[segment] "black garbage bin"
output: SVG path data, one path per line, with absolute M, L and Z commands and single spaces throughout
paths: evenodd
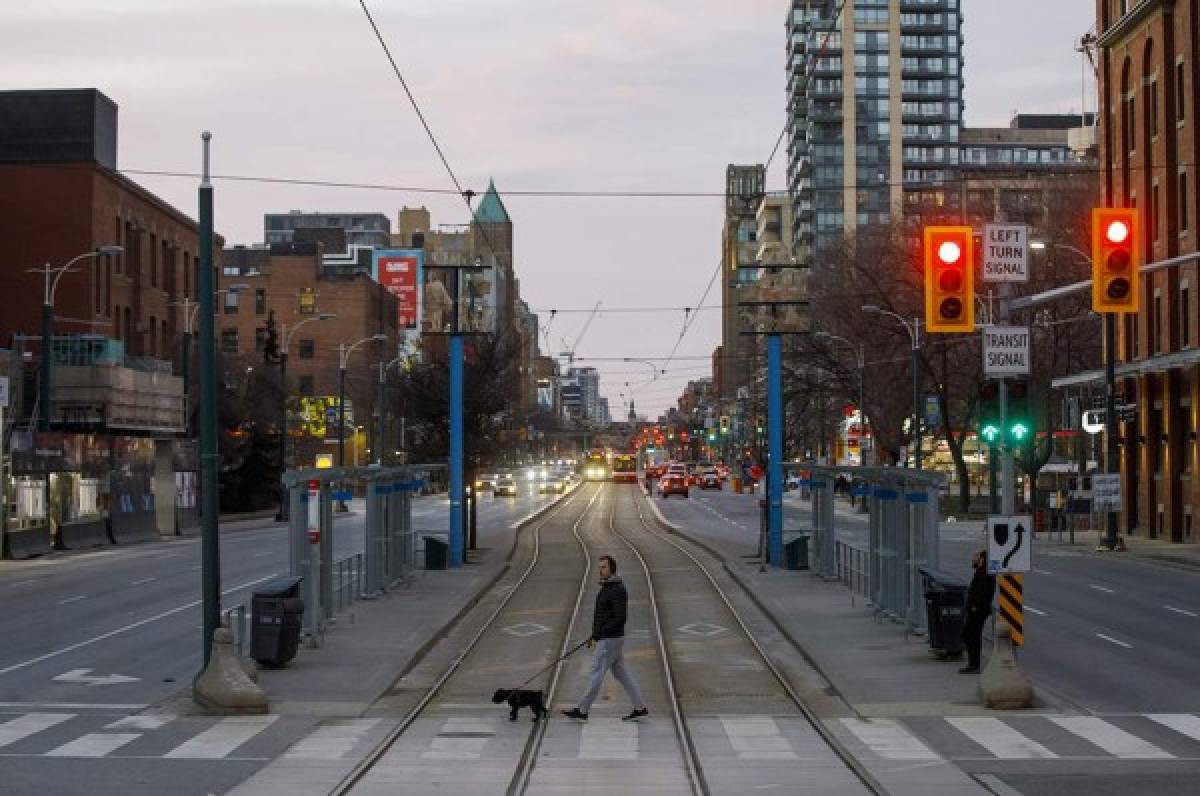
M 425 568 L 428 570 L 443 570 L 447 568 L 448 558 L 448 544 L 437 537 L 431 536 L 424 536 L 425 554 Z
M 785 562 L 787 570 L 809 570 L 808 549 L 809 535 L 802 534 L 787 542 L 784 549 L 785 555 Z
M 964 647 L 961 636 L 965 617 L 966 596 L 968 587 L 966 583 L 946 573 L 922 568 L 921 572 L 925 580 L 925 598 L 930 647 L 940 658 L 956 658 L 962 654 Z
M 261 665 L 269 667 L 282 667 L 295 656 L 298 648 L 305 602 L 298 596 L 302 577 L 284 577 L 266 583 L 254 590 L 252 600 L 251 657 Z

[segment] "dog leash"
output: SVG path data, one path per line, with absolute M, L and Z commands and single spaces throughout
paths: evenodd
M 585 640 L 549 664 L 522 683 L 516 687 L 518 689 L 522 688 L 558 663 L 572 655 L 592 640 L 590 638 Z

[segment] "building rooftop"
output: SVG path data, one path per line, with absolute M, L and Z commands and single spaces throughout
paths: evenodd
M 494 180 L 489 179 L 489 185 L 475 212 L 475 220 L 481 223 L 511 223 L 511 219 L 507 212 L 506 208 L 495 187 Z

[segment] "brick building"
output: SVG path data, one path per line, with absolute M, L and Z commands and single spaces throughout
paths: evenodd
M 293 398 L 289 424 L 295 463 L 311 463 L 317 452 L 334 452 L 326 441 L 336 435 L 326 432 L 323 410 L 336 404 L 340 344 L 349 345 L 377 334 L 387 335 L 387 343 L 367 343 L 354 350 L 348 362 L 346 383 L 347 411 L 355 426 L 363 429 L 359 435 L 347 435 L 347 464 L 352 464 L 356 449 L 360 464 L 366 462 L 376 423 L 378 363 L 394 359 L 399 343 L 396 298 L 364 272 L 349 272 L 323 264 L 323 248 L 318 242 L 228 248 L 218 282 L 221 293 L 216 324 L 218 347 L 227 366 L 260 366 L 269 316 L 274 318 L 280 347 L 288 345 L 287 388 Z M 398 419 L 388 416 L 389 442 L 398 441 Z M 333 319 L 317 320 L 323 312 L 337 315 Z
M 1197 252 L 1197 158 L 1200 153 L 1200 89 L 1197 78 L 1200 61 L 1200 12 L 1196 3 L 1167 0 L 1098 0 L 1096 25 L 1100 94 L 1100 155 L 1103 167 L 1105 204 L 1140 208 L 1146 264 Z M 1193 542 L 1193 512 L 1200 508 L 1200 448 L 1196 443 L 1200 406 L 1200 325 L 1197 314 L 1197 262 L 1143 274 L 1141 311 L 1118 319 L 1117 372 L 1119 393 L 1137 405 L 1136 421 L 1121 424 L 1122 529 L 1181 542 Z

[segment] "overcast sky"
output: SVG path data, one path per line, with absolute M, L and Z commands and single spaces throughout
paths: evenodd
M 785 0 L 369 0 L 369 5 L 461 183 L 481 192 L 493 176 L 499 190 L 673 191 L 721 192 L 726 163 L 764 163 L 785 122 Z M 444 189 L 450 184 L 355 0 L 5 0 L 0 37 L 0 88 L 98 87 L 119 105 L 119 168 L 198 170 L 201 129 L 213 131 L 213 172 Z M 546 327 L 553 307 L 560 311 L 546 331 L 554 354 L 581 330 L 588 309 L 599 299 L 605 307 L 577 348 L 578 358 L 601 369 L 614 416 L 621 414 L 621 393 L 635 396 L 639 411 L 655 416 L 674 401 L 688 380 L 710 376 L 709 356 L 719 340 L 719 312 L 703 308 L 665 374 L 649 384 L 650 366 L 620 362 L 621 357 L 664 359 L 681 335 L 685 306 L 696 307 L 720 257 L 721 198 L 506 198 L 515 226 L 515 258 L 521 291 Z M 967 125 L 1006 125 L 1012 112 L 1078 112 L 1081 100 L 1081 66 L 1072 44 L 1094 23 L 1095 0 L 963 0 Z M 460 199 L 430 193 L 218 182 L 216 190 L 217 228 L 231 244 L 262 241 L 262 213 L 292 210 L 381 211 L 393 219 L 400 206 L 428 206 L 436 223 L 461 224 L 469 219 Z M 134 176 L 138 181 L 194 216 L 195 180 Z M 784 187 L 782 154 L 769 173 L 769 189 Z M 658 313 L 617 313 L 632 306 L 676 308 Z M 716 287 L 704 304 L 720 303 Z

